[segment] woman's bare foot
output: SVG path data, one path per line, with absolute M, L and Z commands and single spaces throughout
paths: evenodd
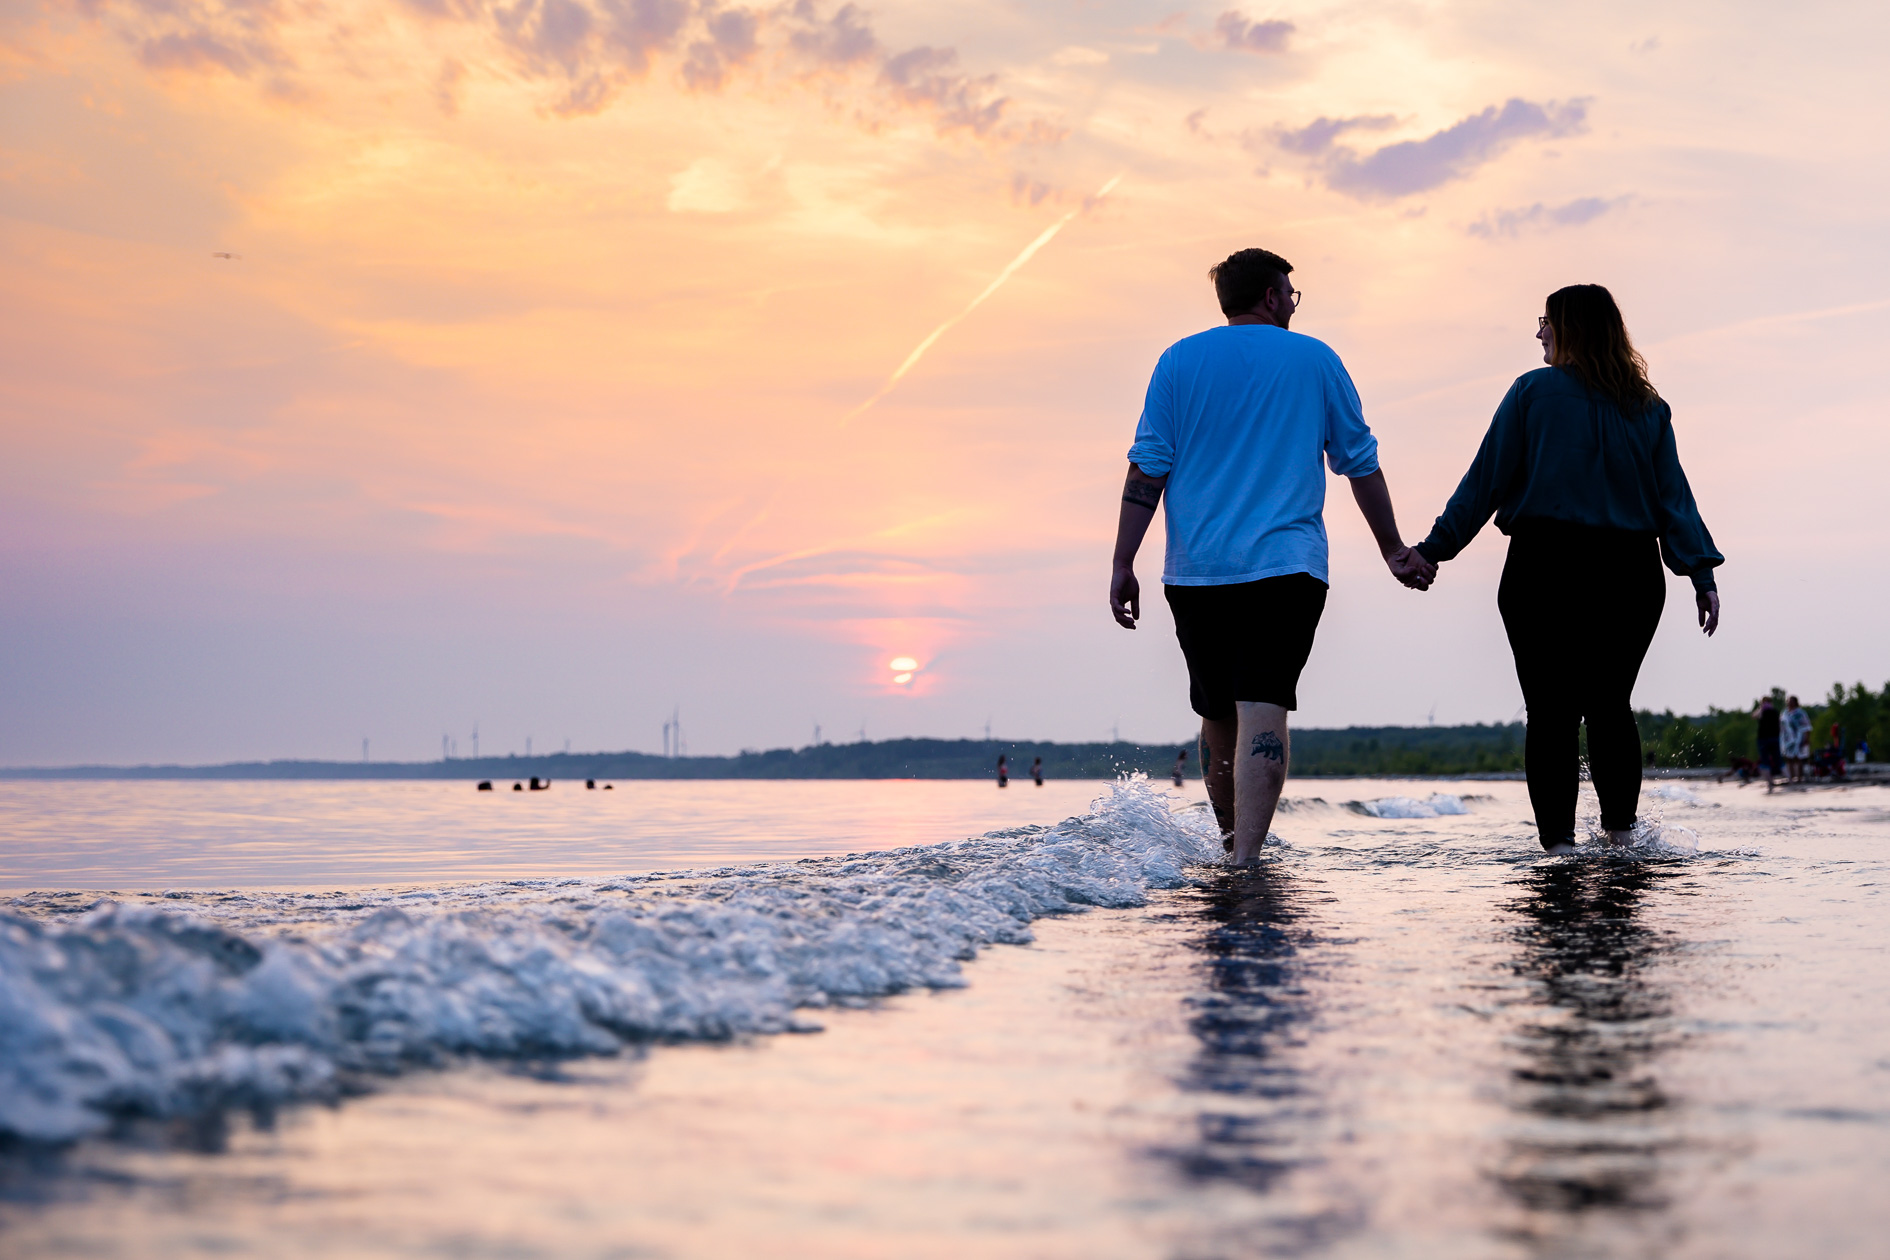
M 1633 839 L 1633 834 L 1631 829 L 1625 830 L 1610 830 L 1606 832 L 1607 842 L 1610 847 L 1631 847 Z

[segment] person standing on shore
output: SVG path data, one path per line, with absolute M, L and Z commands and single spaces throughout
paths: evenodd
M 1550 853 L 1572 852 L 1580 771 L 1579 731 L 1586 722 L 1590 768 L 1608 844 L 1627 844 L 1636 820 L 1642 775 L 1640 738 L 1630 696 L 1666 600 L 1661 562 L 1693 583 L 1700 627 L 1711 637 L 1721 611 L 1713 569 L 1724 562 L 1703 522 L 1679 461 L 1669 405 L 1656 394 L 1611 293 L 1600 285 L 1574 285 L 1549 294 L 1536 331 L 1548 366 L 1519 376 L 1503 399 L 1473 462 L 1418 552 L 1437 565 L 1456 557 L 1491 517 L 1511 541 L 1497 597 L 1527 710 L 1525 769 L 1541 845 Z
M 1808 712 L 1801 708 L 1797 697 L 1793 695 L 1788 697 L 1781 724 L 1781 751 L 1786 762 L 1788 783 L 1803 783 L 1805 763 L 1810 754 L 1809 743 L 1812 721 Z
M 1766 775 L 1769 793 L 1775 790 L 1775 778 L 1781 762 L 1780 714 L 1769 695 L 1763 698 L 1755 715 L 1757 722 L 1757 748 L 1758 760 Z
M 1210 800 L 1237 865 L 1256 862 L 1289 768 L 1288 721 L 1327 595 L 1328 551 L 1323 519 L 1327 467 L 1346 478 L 1389 568 L 1406 585 L 1424 590 L 1435 569 L 1400 540 L 1388 488 L 1353 384 L 1338 356 L 1321 341 L 1288 330 L 1301 295 L 1287 282 L 1292 264 L 1265 250 L 1246 248 L 1209 269 L 1226 325 L 1182 339 L 1159 356 L 1128 458 L 1110 586 L 1110 609 L 1119 626 L 1134 630 L 1141 613 L 1134 559 L 1165 491 L 1167 502 L 1163 585 L 1189 672 L 1192 708 L 1202 718 L 1201 757 Z

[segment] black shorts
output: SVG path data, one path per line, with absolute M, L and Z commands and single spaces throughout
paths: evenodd
M 1273 703 L 1293 711 L 1297 706 L 1296 685 L 1310 653 L 1327 594 L 1327 584 L 1304 572 L 1234 584 L 1207 586 L 1164 586 L 1189 671 L 1192 708 L 1205 719 L 1220 720 L 1235 716 L 1237 701 Z

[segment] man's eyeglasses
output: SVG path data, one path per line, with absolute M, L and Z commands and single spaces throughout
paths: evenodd
M 1289 290 L 1284 292 L 1287 297 L 1292 308 L 1296 310 L 1301 301 L 1302 295 L 1301 291 L 1297 290 Z

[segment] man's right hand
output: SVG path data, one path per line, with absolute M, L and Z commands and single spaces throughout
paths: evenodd
M 1139 582 L 1131 567 L 1119 567 L 1113 570 L 1110 588 L 1110 606 L 1115 619 L 1120 626 L 1131 630 L 1136 629 L 1140 614 L 1139 601 Z
M 1387 564 L 1394 577 L 1407 587 L 1421 591 L 1427 590 L 1437 574 L 1437 566 L 1428 560 L 1414 547 L 1406 546 L 1386 557 Z

